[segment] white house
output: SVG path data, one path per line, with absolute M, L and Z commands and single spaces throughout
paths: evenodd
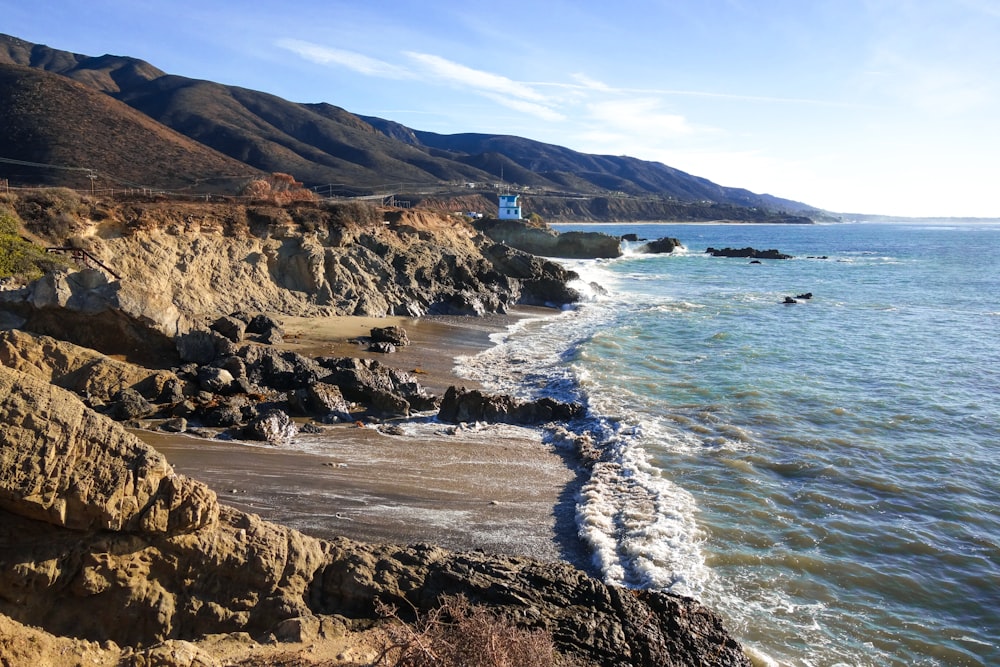
M 504 194 L 499 196 L 499 210 L 498 219 L 513 219 L 517 220 L 521 219 L 521 207 L 517 204 L 518 195 Z

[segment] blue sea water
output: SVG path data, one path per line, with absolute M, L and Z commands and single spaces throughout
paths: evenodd
M 577 498 L 577 524 L 600 572 L 610 582 L 694 596 L 717 610 L 760 665 L 997 665 L 1000 657 L 1000 224 L 909 224 L 808 225 L 555 225 L 558 230 L 578 229 L 681 239 L 685 249 L 668 255 L 643 254 L 634 247 L 620 259 L 567 262 L 580 274 L 588 302 L 557 317 L 522 323 L 495 348 L 469 362 L 466 371 L 509 392 L 583 400 L 590 418 L 576 427 L 606 451 Z M 795 259 L 750 261 L 706 256 L 707 246 L 776 248 Z M 807 292 L 814 297 L 785 306 L 783 298 Z

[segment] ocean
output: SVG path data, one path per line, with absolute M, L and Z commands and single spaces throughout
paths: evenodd
M 669 255 L 642 254 L 633 243 L 618 260 L 561 261 L 580 274 L 584 303 L 555 317 L 521 321 L 485 353 L 462 360 L 459 372 L 506 393 L 583 401 L 589 416 L 572 429 L 593 439 L 605 454 L 577 495 L 576 521 L 595 568 L 608 582 L 693 596 L 716 610 L 759 665 L 998 665 L 1000 657 L 1000 224 L 926 224 L 921 223 L 810 225 L 552 225 L 560 231 L 579 229 L 646 238 L 677 237 L 685 247 Z M 794 259 L 761 261 L 709 257 L 708 246 L 781 250 Z M 783 298 L 806 293 L 814 296 L 786 305 Z

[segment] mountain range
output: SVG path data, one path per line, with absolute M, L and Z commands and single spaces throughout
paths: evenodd
M 0 139 L 0 178 L 19 185 L 66 185 L 72 187 L 145 187 L 197 193 L 234 193 L 250 179 L 272 172 L 287 173 L 325 195 L 358 196 L 385 193 L 451 194 L 473 184 L 502 183 L 535 195 L 581 196 L 697 204 L 804 215 L 823 213 L 803 203 L 722 186 L 665 165 L 629 157 L 587 154 L 517 136 L 478 134 L 439 134 L 412 129 L 390 120 L 357 115 L 331 104 L 294 103 L 264 92 L 169 74 L 146 62 L 126 56 L 85 56 L 0 34 L 0 121 L 6 129 Z

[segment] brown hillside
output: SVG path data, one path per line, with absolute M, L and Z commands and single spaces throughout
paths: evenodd
M 0 124 L 6 129 L 0 136 L 0 158 L 18 160 L 1 164 L 12 181 L 22 184 L 48 184 L 90 189 L 89 169 L 97 175 L 93 185 L 97 188 L 145 187 L 196 192 L 234 191 L 248 179 L 261 173 L 251 167 L 216 152 L 156 122 L 126 105 L 89 87 L 60 76 L 29 67 L 0 64 Z

